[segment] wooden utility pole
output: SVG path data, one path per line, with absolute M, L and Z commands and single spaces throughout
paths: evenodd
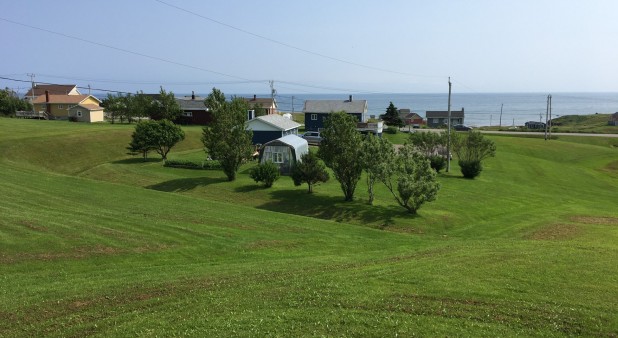
M 549 98 L 549 119 L 548 124 L 549 133 L 548 131 L 549 137 L 550 140 L 551 138 L 551 132 L 552 114 L 552 97 L 550 93 Z
M 292 103 L 292 113 L 294 113 L 294 101 L 295 97 L 293 96 L 291 97 Z
M 551 95 L 548 95 L 547 100 L 546 110 L 545 121 L 545 132 L 544 139 L 547 140 L 548 132 L 548 127 L 547 129 L 548 123 L 548 118 L 550 102 Z
M 503 110 L 503 104 L 501 104 L 500 118 L 499 121 L 499 127 L 501 127 L 501 123 Z
M 449 90 L 448 95 L 448 111 L 447 132 L 448 137 L 447 140 L 447 163 L 446 172 L 450 172 L 451 152 L 451 98 L 451 87 L 452 85 L 449 76 L 448 81 Z
M 34 117 L 35 111 L 34 103 L 35 95 L 34 93 L 35 89 L 34 80 L 35 74 L 33 73 L 29 73 L 27 74 L 30 78 L 31 76 L 31 96 L 32 112 Z

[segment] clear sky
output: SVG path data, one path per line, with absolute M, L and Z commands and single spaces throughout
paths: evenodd
M 0 76 L 29 81 L 28 73 L 34 73 L 38 82 L 67 83 L 124 91 L 157 92 L 160 85 L 177 93 L 208 93 L 213 86 L 227 93 L 270 94 L 268 80 L 274 80 L 278 93 L 433 93 L 446 91 L 448 75 L 452 77 L 454 90 L 461 92 L 543 92 L 618 91 L 618 0 L 572 0 L 490 0 L 446 1 L 389 0 L 383 1 L 350 0 L 274 1 L 144 0 L 71 1 L 63 0 L 0 0 L 0 42 Z M 25 91 L 28 83 L 0 79 L 0 85 Z

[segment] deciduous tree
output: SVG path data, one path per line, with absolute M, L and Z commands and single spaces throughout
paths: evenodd
M 184 139 L 185 135 L 183 130 L 172 122 L 167 120 L 156 121 L 150 120 L 138 123 L 132 136 L 132 140 L 129 146 L 130 151 L 143 154 L 144 159 L 146 159 L 147 154 L 150 150 L 154 150 L 161 156 L 163 160 L 167 160 L 167 155 L 173 146 Z
M 416 214 L 418 209 L 426 202 L 435 200 L 440 187 L 439 183 L 436 180 L 436 173 L 430 166 L 429 160 L 422 154 L 415 150 L 412 146 L 408 144 L 399 149 L 394 161 L 386 165 L 380 173 L 380 179 L 391 193 L 399 205 L 407 209 L 409 213 Z
M 336 112 L 329 115 L 325 122 L 325 129 L 321 132 L 322 140 L 318 153 L 318 155 L 333 172 L 336 178 L 339 182 L 344 195 L 345 201 L 352 201 L 357 183 L 360 179 L 363 167 L 360 157 L 361 135 L 356 129 L 356 121 L 355 117 L 344 112 Z
M 373 205 L 374 197 L 374 183 L 379 180 L 381 173 L 385 171 L 385 166 L 387 166 L 395 160 L 395 153 L 393 145 L 385 138 L 380 138 L 371 134 L 363 141 L 360 155 L 363 167 L 367 174 L 366 178 L 369 197 L 368 203 Z
M 12 90 L 7 87 L 6 89 L 0 90 L 0 114 L 8 116 L 13 115 L 18 111 L 32 111 L 32 105 L 28 102 L 19 98 L 17 94 Z
M 252 145 L 252 131 L 244 129 L 247 116 L 248 105 L 244 99 L 240 98 L 233 98 L 232 101 L 226 101 L 222 92 L 215 88 L 205 101 L 207 106 L 212 111 L 213 117 L 212 123 L 208 126 L 203 128 L 203 134 L 202 139 L 206 152 L 214 159 L 218 159 L 229 181 L 233 181 L 239 168 L 243 161 L 251 156 L 253 150 Z

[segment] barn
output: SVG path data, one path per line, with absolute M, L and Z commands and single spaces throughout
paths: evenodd
M 296 135 L 291 134 L 268 142 L 263 145 L 260 151 L 260 163 L 263 163 L 269 160 L 276 164 L 279 168 L 282 175 L 290 174 L 294 164 L 301 159 L 301 156 L 309 152 L 309 146 L 306 140 Z

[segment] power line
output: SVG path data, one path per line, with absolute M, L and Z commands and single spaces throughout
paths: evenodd
M 153 0 L 155 1 L 172 8 L 220 25 L 240 32 L 260 39 L 292 49 L 308 54 L 338 62 L 364 68 L 389 73 L 415 77 L 436 78 L 443 78 L 443 76 L 435 76 L 419 75 L 398 71 L 386 69 L 354 62 L 338 58 L 320 53 L 296 46 L 258 34 L 249 31 L 214 19 L 195 12 L 178 6 L 173 5 L 161 0 Z
M 0 17 L 1 20 L 17 25 L 37 30 L 56 35 L 94 45 L 111 49 L 129 54 L 135 55 L 155 60 L 188 68 L 220 75 L 246 81 L 251 81 L 251 80 L 237 76 L 224 73 L 204 68 L 170 60 L 146 54 L 125 49 L 78 37 L 67 34 L 54 31 L 30 25 Z

